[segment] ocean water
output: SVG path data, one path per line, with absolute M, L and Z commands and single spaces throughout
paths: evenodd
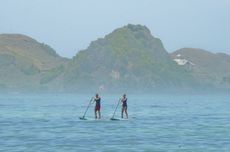
M 119 95 L 101 95 L 102 99 L 102 120 L 94 120 L 93 105 L 90 107 L 86 116 L 89 120 L 84 121 L 77 118 L 82 116 L 92 95 L 64 94 L 5 94 L 0 96 L 0 152 L 7 152 L 82 152 L 86 151 L 101 152 L 133 152 L 137 151 L 150 152 L 221 152 L 230 152 L 230 95 L 223 94 L 213 95 L 195 95 L 164 94 L 156 95 L 131 95 L 127 94 L 128 100 L 128 105 L 129 119 L 120 121 L 109 121 L 112 115 L 116 106 Z M 120 105 L 116 113 L 116 118 L 120 118 Z

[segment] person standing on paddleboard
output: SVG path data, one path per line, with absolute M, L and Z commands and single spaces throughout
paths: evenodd
M 100 107 L 101 107 L 100 103 L 101 99 L 97 93 L 94 98 L 95 106 L 95 119 L 100 119 L 101 118 Z M 97 115 L 98 112 L 98 117 Z
M 127 101 L 126 94 L 124 94 L 121 100 L 122 104 L 121 118 L 123 118 L 123 114 L 125 111 L 126 117 L 128 120 L 127 106 Z

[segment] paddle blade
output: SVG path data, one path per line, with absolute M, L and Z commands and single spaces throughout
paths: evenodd
M 84 117 L 79 117 L 80 120 L 88 120 Z
M 121 119 L 112 118 L 109 120 L 116 121 L 120 120 Z

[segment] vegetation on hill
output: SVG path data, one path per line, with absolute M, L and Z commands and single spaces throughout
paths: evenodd
M 40 90 L 40 88 L 47 87 L 49 88 L 51 86 L 45 86 L 49 82 L 53 80 L 64 72 L 63 67 L 67 65 L 68 60 L 57 55 L 55 51 L 49 46 L 43 43 L 40 43 L 33 39 L 27 36 L 18 34 L 1 34 L 0 37 L 0 86 L 1 90 L 31 90 L 29 91 L 36 90 Z
M 221 53 L 217 53 L 217 54 L 209 52 L 205 50 L 192 48 L 183 48 L 172 53 L 172 58 L 178 58 L 176 57 L 179 53 L 180 54 L 180 58 L 182 58 L 192 62 L 194 65 L 191 72 L 195 78 L 203 84 L 218 88 L 219 87 L 229 87 L 230 83 L 227 81 L 230 76 L 230 56 L 226 54 Z
M 205 87 L 216 88 L 230 88 L 230 56 L 223 53 L 219 53 L 215 54 L 201 49 L 185 48 L 178 50 L 171 54 L 166 51 L 160 39 L 153 36 L 148 28 L 144 26 L 128 24 L 130 25 L 119 28 L 104 37 L 91 42 L 91 44 L 84 50 L 79 51 L 72 59 L 68 59 L 61 57 L 48 45 L 37 41 L 27 36 L 18 34 L 0 34 L 0 91 L 8 90 L 21 91 L 92 91 L 106 90 L 126 92 L 130 90 L 135 91 L 143 91 L 177 89 L 181 90 L 193 88 L 201 88 Z
M 86 50 L 79 51 L 71 62 L 65 74 L 65 83 L 66 87 L 71 86 L 74 88 L 85 89 L 93 88 L 94 89 L 98 88 L 105 89 L 126 89 L 143 90 L 161 88 L 161 89 L 165 88 L 184 87 L 189 85 L 187 84 L 192 84 L 193 80 L 188 71 L 180 67 L 171 59 L 169 54 L 166 52 L 160 39 L 153 37 L 150 32 L 145 26 L 128 24 L 128 25 L 117 29 L 104 37 L 92 42 Z

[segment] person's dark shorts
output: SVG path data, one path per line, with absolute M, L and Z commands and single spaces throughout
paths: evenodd
M 127 110 L 127 105 L 122 105 L 122 108 Z
M 100 111 L 100 104 L 96 104 L 95 109 L 95 111 Z

